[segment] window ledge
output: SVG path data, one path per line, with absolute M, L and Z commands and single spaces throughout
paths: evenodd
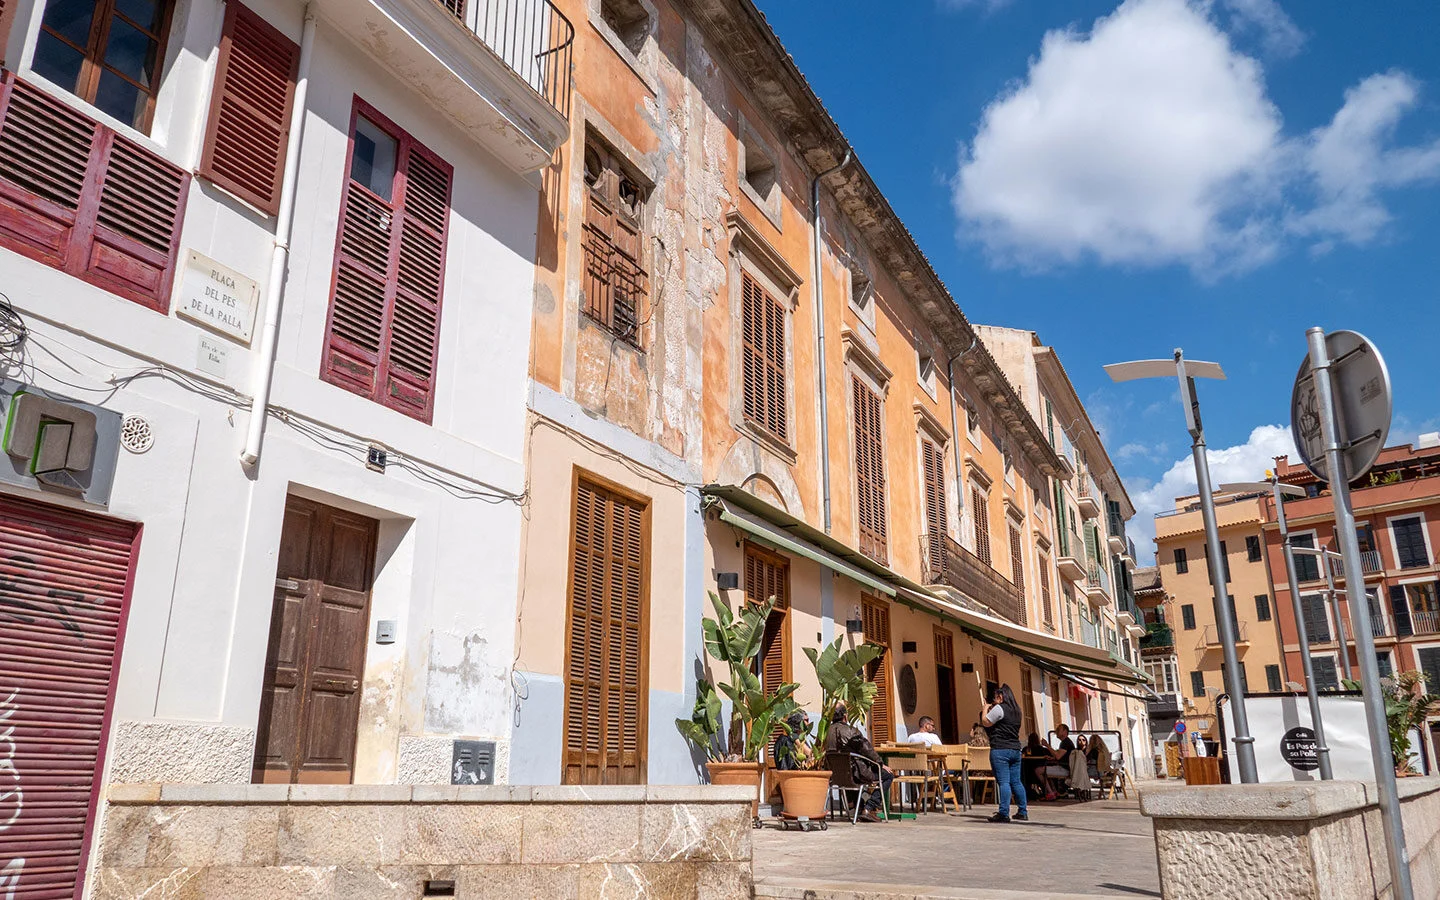
M 736 423 L 737 429 L 761 447 L 781 459 L 788 465 L 793 466 L 798 460 L 798 454 L 790 445 L 756 424 L 747 420 L 742 420 Z
M 594 5 L 588 8 L 588 22 L 632 71 L 652 96 L 659 95 L 653 76 L 647 72 L 643 62 L 619 37 L 600 15 Z M 651 43 L 651 39 L 647 37 L 647 44 Z

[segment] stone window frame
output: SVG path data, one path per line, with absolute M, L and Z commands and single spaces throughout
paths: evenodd
M 732 427 L 791 466 L 797 462 L 798 454 L 794 447 L 797 431 L 795 395 L 796 376 L 794 343 L 796 312 L 804 279 L 764 237 L 737 211 L 732 210 L 727 217 L 729 236 L 728 287 L 730 318 L 729 410 Z M 744 412 L 743 331 L 743 277 L 746 273 L 779 302 L 785 310 L 785 391 L 786 417 L 790 424 L 787 442 L 747 419 Z
M 773 143 L 765 138 L 743 113 L 740 113 L 737 134 L 737 180 L 742 193 L 751 200 L 764 216 L 778 231 L 783 230 L 781 213 L 783 189 L 783 177 L 782 160 Z M 769 163 L 770 183 L 763 194 L 750 180 L 748 169 L 753 156 L 759 156 Z
M 915 345 L 916 375 L 917 383 L 930 399 L 938 402 L 939 392 L 938 386 L 940 379 L 938 368 L 938 357 L 934 348 L 928 341 L 916 340 Z
M 658 54 L 656 38 L 658 18 L 658 12 L 651 0 L 627 0 L 645 9 L 647 18 L 640 36 L 638 51 L 632 48 L 621 35 L 617 34 L 603 15 L 603 9 L 608 0 L 586 0 L 586 10 L 589 23 L 611 48 L 628 66 L 652 95 L 658 94 L 656 71 Z

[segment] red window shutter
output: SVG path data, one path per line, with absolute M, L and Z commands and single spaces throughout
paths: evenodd
M 1041 554 L 1039 562 L 1039 572 L 1043 618 L 1045 625 L 1053 627 L 1053 614 L 1050 591 L 1049 566 L 1049 558 Z
M 187 172 L 7 72 L 0 83 L 0 245 L 45 263 L 119 295 L 163 312 L 167 310 L 189 180 Z
M 578 485 L 575 500 L 570 604 L 566 654 L 566 687 L 562 779 L 566 784 L 643 783 L 645 774 L 645 631 L 644 558 L 646 542 L 645 506 L 582 480 Z
M 16 0 L 0 0 L 0 67 L 6 63 L 6 47 L 13 18 L 15 14 Z
M 358 99 L 355 112 L 389 132 L 399 143 L 393 202 L 388 202 L 347 175 L 342 204 L 326 350 L 322 362 L 322 378 L 428 423 L 433 413 L 434 389 L 453 169 Z
M 200 175 L 271 216 L 278 213 L 299 59 L 299 46 L 237 0 L 228 0 L 224 22 Z

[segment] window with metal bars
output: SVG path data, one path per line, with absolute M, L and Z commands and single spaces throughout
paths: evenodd
M 299 59 L 299 46 L 242 4 L 228 0 L 222 32 L 200 174 L 213 183 L 272 216 L 278 212 Z
M 993 566 L 990 542 L 988 495 L 977 487 L 972 485 L 972 497 L 971 495 L 973 531 L 976 556 L 987 565 Z
M 182 169 L 7 71 L 0 79 L 0 246 L 24 255 L 160 312 L 167 312 L 190 176 Z
M 342 195 L 329 317 L 321 374 L 323 379 L 425 422 L 432 418 L 453 169 L 446 163 L 357 96 L 354 100 L 345 186 Z
M 788 444 L 788 403 L 786 365 L 787 310 L 749 271 L 742 274 L 742 398 L 745 421 Z
M 636 784 L 645 782 L 646 674 L 648 662 L 646 576 L 649 534 L 648 504 L 581 478 L 576 484 L 572 528 L 572 554 L 566 644 L 566 677 L 563 734 L 562 782 L 566 784 Z
M 173 0 L 50 0 L 44 11 L 31 65 L 32 69 L 47 80 L 71 92 L 104 113 L 140 131 L 149 131 L 161 78 L 166 42 L 174 5 Z
M 932 441 L 922 438 L 921 445 L 924 497 L 925 546 L 927 557 L 927 571 L 933 577 L 942 577 L 948 568 L 945 538 L 948 532 L 947 509 L 945 493 L 944 456 L 939 446 Z
M 612 332 L 621 340 L 640 349 L 642 345 L 641 324 L 649 289 L 643 224 L 645 191 L 632 171 L 614 151 L 592 137 L 584 149 L 583 174 L 586 190 L 584 217 L 584 269 L 581 304 L 586 315 Z
M 885 485 L 883 427 L 880 397 L 859 376 L 852 374 L 852 406 L 857 498 L 857 511 L 860 552 L 884 564 L 888 556 L 886 493 Z

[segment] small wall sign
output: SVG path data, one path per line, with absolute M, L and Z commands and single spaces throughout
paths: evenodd
M 206 336 L 202 334 L 198 341 L 197 367 L 201 371 L 219 378 L 224 378 L 227 372 L 229 349 L 228 345 L 223 341 Z
M 179 284 L 176 308 L 178 315 L 247 344 L 251 341 L 259 288 L 255 281 L 191 249 L 188 253 Z

